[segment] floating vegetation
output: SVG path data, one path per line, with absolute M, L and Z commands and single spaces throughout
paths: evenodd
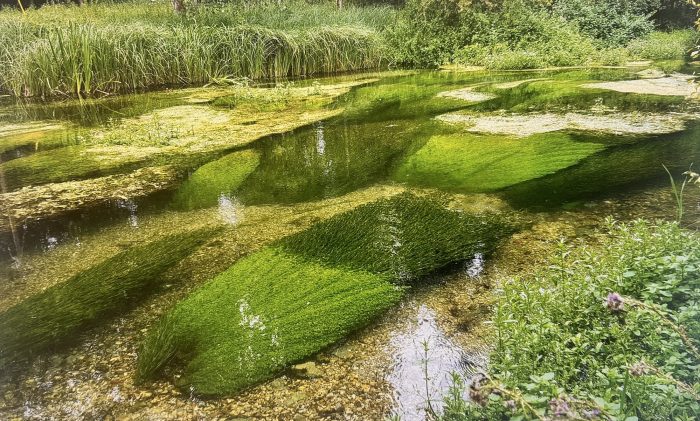
M 131 173 L 122 175 L 115 175 L 79 181 L 72 181 L 25 188 L 10 193 L 0 194 L 0 232 L 11 229 L 11 220 L 22 222 L 29 219 L 40 219 L 58 215 L 67 212 L 104 203 L 113 200 L 132 199 L 145 196 L 158 191 L 163 190 L 174 185 L 178 177 L 178 173 L 171 167 L 149 167 L 141 168 Z
M 489 254 L 500 239 L 514 230 L 500 215 L 471 215 L 447 209 L 437 201 L 405 194 L 361 206 L 277 242 L 263 250 L 240 261 L 208 283 L 174 308 L 149 335 L 139 355 L 138 373 L 141 379 L 153 377 L 170 362 L 185 368 L 178 382 L 181 387 L 202 395 L 218 395 L 236 392 L 271 377 L 284 368 L 315 353 L 368 323 L 400 299 L 405 281 L 413 282 L 438 269 L 481 253 Z
M 260 161 L 260 154 L 252 149 L 232 153 L 217 160 L 204 165 L 195 171 L 179 188 L 173 200 L 175 208 L 189 210 L 203 208 L 216 205 L 222 195 L 232 195 L 245 180 L 256 168 Z
M 181 234 L 169 236 L 145 245 L 132 247 L 74 276 L 68 280 L 30 297 L 0 314 L 0 367 L 17 360 L 23 360 L 50 347 L 74 342 L 82 330 L 126 309 L 158 287 L 160 274 L 177 263 L 206 241 L 215 232 L 211 227 Z
M 15 190 L 22 187 L 104 176 L 127 171 L 145 162 L 144 157 L 134 156 L 126 156 L 108 151 L 101 153 L 94 152 L 83 146 L 68 146 L 63 148 L 35 153 L 31 156 L 0 163 L 0 171 L 4 172 L 8 190 Z
M 604 71 L 576 71 L 556 73 L 550 73 L 551 80 L 535 80 L 508 88 L 498 84 L 482 87 L 479 91 L 495 93 L 499 97 L 483 102 L 477 103 L 468 108 L 472 111 L 508 111 L 514 113 L 524 113 L 554 111 L 558 112 L 567 111 L 614 110 L 620 112 L 645 112 L 656 113 L 681 110 L 687 105 L 684 96 L 673 96 L 651 95 L 644 92 L 632 93 L 623 93 L 605 89 L 606 84 L 628 83 L 623 79 L 634 77 L 628 70 L 618 70 L 608 69 Z
M 653 95 L 686 97 L 697 96 L 698 86 L 693 80 L 694 76 L 678 74 L 670 77 L 641 79 L 610 82 L 593 83 L 581 85 L 585 88 L 603 89 L 626 93 L 648 94 Z
M 434 136 L 417 152 L 405 160 L 397 170 L 394 176 L 396 180 L 415 185 L 435 187 L 453 191 L 468 192 L 482 192 L 496 190 L 522 182 L 544 176 L 573 165 L 604 148 L 602 144 L 575 141 L 572 136 L 562 133 L 554 133 L 540 134 L 521 139 L 498 136 L 485 136 L 464 133 L 451 135 Z
M 670 133 L 684 130 L 686 120 L 700 118 L 699 114 L 675 114 L 629 113 L 591 114 L 573 113 L 556 114 L 552 113 L 536 113 L 505 115 L 473 115 L 458 113 L 449 113 L 437 117 L 440 121 L 465 126 L 467 131 L 477 133 L 502 134 L 520 137 L 525 137 L 535 134 L 567 130 L 606 133 L 617 135 L 636 135 Z

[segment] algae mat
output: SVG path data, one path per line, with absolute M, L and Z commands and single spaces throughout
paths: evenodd
M 139 356 L 139 375 L 143 378 L 153 377 L 168 364 L 185 367 L 178 385 L 199 395 L 218 395 L 234 393 L 273 376 L 282 369 L 319 351 L 367 324 L 399 301 L 404 292 L 406 280 L 414 282 L 438 269 L 481 253 L 488 254 L 499 239 L 511 233 L 514 228 L 494 215 L 471 215 L 446 209 L 437 201 L 404 194 L 397 197 L 367 204 L 286 238 L 240 261 L 208 283 L 174 308 L 149 335 Z

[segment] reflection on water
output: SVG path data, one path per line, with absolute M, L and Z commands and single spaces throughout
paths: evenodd
M 477 361 L 447 337 L 437 324 L 435 311 L 422 304 L 408 330 L 397 334 L 391 338 L 392 359 L 394 364 L 387 378 L 394 391 L 394 404 L 393 413 L 399 416 L 402 421 L 422 421 L 426 419 L 426 414 L 431 410 L 439 413 L 442 407 L 442 398 L 452 384 L 452 373 L 467 376 L 474 373 L 486 361 Z
M 240 216 L 242 212 L 242 204 L 238 198 L 234 196 L 230 197 L 224 194 L 220 194 L 218 201 L 219 214 L 224 221 L 231 225 L 237 225 L 240 221 Z

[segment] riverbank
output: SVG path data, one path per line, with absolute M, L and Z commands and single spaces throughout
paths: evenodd
M 339 10 L 330 5 L 307 5 L 303 7 L 271 5 L 241 6 L 236 5 L 196 6 L 184 14 L 174 14 L 170 2 L 128 2 L 122 3 L 86 4 L 81 7 L 65 5 L 46 6 L 24 12 L 5 9 L 0 14 L 0 62 L 5 63 L 0 79 L 0 93 L 24 97 L 97 96 L 173 86 L 235 83 L 243 79 L 265 79 L 307 76 L 320 73 L 335 73 L 379 68 L 388 64 L 387 53 L 378 31 L 392 20 L 395 11 L 387 7 L 349 7 Z

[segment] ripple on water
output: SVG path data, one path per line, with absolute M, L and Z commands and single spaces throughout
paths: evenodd
M 468 379 L 472 375 L 487 365 L 485 356 L 468 353 L 448 337 L 438 325 L 434 310 L 424 304 L 418 307 L 416 316 L 407 328 L 393 335 L 390 340 L 390 349 L 394 363 L 386 378 L 393 388 L 394 402 L 392 412 L 404 421 L 423 421 L 426 417 L 426 410 L 429 406 L 438 413 L 442 407 L 442 399 L 452 384 L 452 374 L 456 373 Z M 464 399 L 468 398 L 465 392 Z M 425 372 L 429 373 L 427 378 Z

